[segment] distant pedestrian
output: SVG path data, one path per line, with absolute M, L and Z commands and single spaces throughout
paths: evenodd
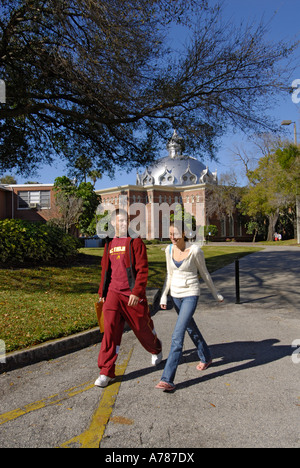
M 196 368 L 201 371 L 206 370 L 212 362 L 210 351 L 193 318 L 200 295 L 200 287 L 198 277 L 198 271 L 210 290 L 214 298 L 219 302 L 223 302 L 224 298 L 217 292 L 206 266 L 203 252 L 199 246 L 195 244 L 189 245 L 186 241 L 184 233 L 180 233 L 178 228 L 171 222 L 170 229 L 170 239 L 172 243 L 166 249 L 167 275 L 160 302 L 162 310 L 167 308 L 167 296 L 170 291 L 174 307 L 178 315 L 178 319 L 173 333 L 170 353 L 160 382 L 156 387 L 165 391 L 171 391 L 175 389 L 174 380 L 175 376 L 182 354 L 185 332 L 188 332 L 197 349 L 200 362 Z
M 155 332 L 146 297 L 146 288 L 148 276 L 148 264 L 146 246 L 140 238 L 131 238 L 128 234 L 128 216 L 125 210 L 118 209 L 112 214 L 111 223 L 115 230 L 115 238 L 106 244 L 102 260 L 102 272 L 99 293 L 100 299 L 104 300 L 103 312 L 104 316 L 104 334 L 98 360 L 98 365 L 100 369 L 100 377 L 96 380 L 95 385 L 101 387 L 106 387 L 115 376 L 115 366 L 121 342 L 125 321 L 128 323 L 144 348 L 152 354 L 152 365 L 158 365 L 162 359 L 162 345 Z

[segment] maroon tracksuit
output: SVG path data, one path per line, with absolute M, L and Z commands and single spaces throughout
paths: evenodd
M 128 238 L 114 238 L 105 248 L 102 260 L 102 271 L 99 296 L 105 299 L 103 310 L 104 314 L 104 334 L 98 360 L 100 374 L 115 378 L 115 363 L 117 359 L 125 322 L 127 322 L 145 349 L 152 354 L 159 354 L 161 350 L 161 344 L 155 332 L 153 322 L 150 315 L 146 297 L 146 287 L 148 275 L 148 264 L 146 248 L 141 238 L 134 239 Z M 132 294 L 140 298 L 138 305 L 134 307 L 128 307 L 128 298 Z

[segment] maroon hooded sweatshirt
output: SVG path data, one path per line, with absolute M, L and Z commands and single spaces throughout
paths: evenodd
M 141 238 L 135 238 L 127 237 L 121 241 L 125 248 L 122 252 L 124 256 L 124 281 L 128 282 L 130 293 L 142 299 L 146 299 L 146 288 L 148 276 L 148 263 L 146 247 Z M 116 237 L 115 239 L 106 244 L 101 263 L 102 269 L 101 280 L 99 290 L 99 296 L 102 298 L 106 298 L 109 287 L 112 281 L 112 268 L 110 256 L 118 252 L 113 249 L 111 244 L 116 244 Z

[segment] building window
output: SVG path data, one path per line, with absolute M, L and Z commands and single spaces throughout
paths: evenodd
M 239 220 L 238 223 L 238 236 L 240 236 L 240 238 L 243 234 L 243 226 L 241 220 Z
M 232 216 L 230 216 L 229 219 L 229 235 L 230 237 L 234 237 L 235 233 L 234 232 L 234 220 Z
M 222 237 L 226 237 L 227 236 L 226 223 L 226 219 L 225 217 L 221 219 L 221 235 Z
M 40 194 L 40 203 L 39 203 L 41 208 L 44 209 L 50 209 L 51 207 L 51 192 L 49 191 L 41 191 Z
M 18 191 L 18 209 L 22 210 L 23 209 L 31 209 L 35 208 L 42 209 L 51 209 L 51 191 Z

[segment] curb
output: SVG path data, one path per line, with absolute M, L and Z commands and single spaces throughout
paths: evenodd
M 35 346 L 31 348 L 10 353 L 6 355 L 5 363 L 0 363 L 0 374 L 14 370 L 43 361 L 57 358 L 62 356 L 85 348 L 101 342 L 103 335 L 99 332 L 99 328 L 95 326 L 95 328 L 66 337 L 46 342 L 44 344 Z M 157 303 L 159 299 L 161 291 L 158 289 L 147 289 L 147 298 L 149 305 L 151 315 L 154 315 L 157 311 Z M 129 331 L 130 329 L 126 323 L 125 326 L 124 331 Z

